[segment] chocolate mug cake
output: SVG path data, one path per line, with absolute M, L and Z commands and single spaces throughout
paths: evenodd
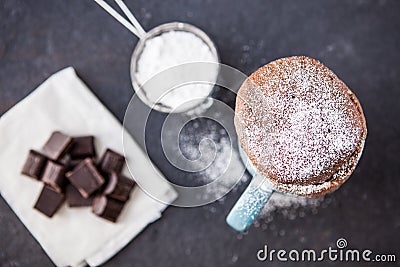
M 239 90 L 236 102 L 235 119 L 235 125 L 241 146 L 248 157 L 253 167 L 279 191 L 310 197 L 318 197 L 338 189 L 349 177 L 354 170 L 362 153 L 367 133 L 365 118 L 359 101 L 349 88 L 329 69 L 317 60 L 304 56 L 294 56 L 276 60 L 262 67 L 248 77 Z

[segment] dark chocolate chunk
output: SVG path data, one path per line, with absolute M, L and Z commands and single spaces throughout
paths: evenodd
M 41 177 L 42 172 L 45 164 L 47 160 L 46 157 L 37 152 L 33 150 L 30 150 L 28 156 L 22 169 L 21 173 L 25 175 L 36 179 L 39 180 Z
M 124 206 L 124 202 L 119 201 L 111 198 L 109 198 L 103 195 L 99 195 L 94 198 L 93 203 L 93 207 L 92 211 L 97 215 L 103 218 L 113 222 L 116 222 Z
M 72 159 L 69 161 L 69 165 L 68 163 L 69 168 L 73 169 L 74 168 L 81 163 L 84 159 Z M 94 160 L 92 157 L 92 161 L 94 161 Z
M 68 154 L 66 154 L 62 159 L 58 161 L 60 163 L 65 166 L 67 172 L 71 170 L 84 160 L 85 158 L 74 159 Z M 94 161 L 94 157 L 92 160 Z
M 85 198 L 80 194 L 80 193 L 73 185 L 69 184 L 66 188 L 66 200 L 70 208 L 71 207 L 80 207 L 91 206 L 93 201 L 93 197 Z
M 52 217 L 54 214 L 59 208 L 63 202 L 64 200 L 64 194 L 58 192 L 49 186 L 45 185 L 42 190 L 36 203 L 34 207 L 37 210 L 49 217 Z
M 113 172 L 120 173 L 123 167 L 125 159 L 123 156 L 116 152 L 110 149 L 107 149 L 105 153 L 104 153 L 99 165 L 100 165 L 100 169 L 104 172 L 108 174 L 110 174 Z
M 63 157 L 58 160 L 58 162 L 66 167 L 67 170 L 69 165 L 69 164 L 71 160 L 71 156 L 69 154 L 65 154 Z
M 103 194 L 106 195 L 111 198 L 119 200 L 124 202 L 128 200 L 131 192 L 135 184 L 133 180 L 113 172 L 109 177 L 109 179 L 106 187 L 104 190 Z
M 92 158 L 86 158 L 73 169 L 72 171 L 67 173 L 66 176 L 71 183 L 81 194 L 84 198 L 88 198 L 89 196 L 103 185 L 105 181 L 101 174 L 98 171 L 94 165 Z
M 54 189 L 58 192 L 62 193 L 65 183 L 65 166 L 55 162 L 49 160 L 46 165 L 42 176 L 42 181 L 53 188 Z
M 51 159 L 56 161 L 60 159 L 68 150 L 71 147 L 72 143 L 72 138 L 57 131 L 53 132 L 51 136 L 44 146 L 43 149 L 44 154 L 50 158 Z
M 73 140 L 73 145 L 69 153 L 73 159 L 90 157 L 94 158 L 96 154 L 95 152 L 94 141 L 94 137 L 92 136 L 83 136 L 81 137 L 74 137 Z

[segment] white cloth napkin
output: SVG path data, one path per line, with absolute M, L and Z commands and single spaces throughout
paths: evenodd
M 160 172 L 150 165 L 149 160 L 137 143 L 129 136 L 124 135 L 124 142 L 130 147 L 125 155 L 131 168 L 137 169 L 139 173 L 146 175 L 147 179 L 155 184 L 159 193 L 163 194 L 165 199 L 170 200 L 167 204 L 159 202 L 148 196 L 137 186 L 126 205 L 117 223 L 111 223 L 92 214 L 90 207 L 80 208 L 69 208 L 65 203 L 52 218 L 48 218 L 32 208 L 42 188 L 42 183 L 20 174 L 29 149 L 40 149 L 52 132 L 57 129 L 71 136 L 88 135 L 94 135 L 96 139 L 96 148 L 99 155 L 108 147 L 122 153 L 122 126 L 116 118 L 108 111 L 77 76 L 73 68 L 69 67 L 53 75 L 34 91 L 0 118 L 0 193 L 21 220 L 40 244 L 54 263 L 58 266 L 78 266 L 86 263 L 92 266 L 99 265 L 113 256 L 146 227 L 150 223 L 161 217 L 161 213 L 177 196 L 174 190 L 163 180 Z M 125 167 L 125 175 L 130 176 Z

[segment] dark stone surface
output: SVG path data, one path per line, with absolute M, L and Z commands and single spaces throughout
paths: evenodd
M 273 249 L 312 248 L 319 250 L 333 246 L 338 238 L 345 237 L 351 248 L 370 249 L 376 253 L 397 253 L 397 264 L 374 264 L 374 266 L 399 266 L 400 228 L 400 166 L 399 162 L 400 140 L 399 112 L 400 84 L 400 0 L 317 0 L 299 1 L 295 0 L 213 1 L 167 1 L 126 1 L 147 29 L 171 21 L 185 21 L 198 26 L 207 32 L 218 45 L 222 61 L 249 74 L 258 67 L 278 57 L 302 54 L 318 58 L 337 73 L 357 95 L 363 106 L 369 130 L 364 154 L 356 171 L 348 182 L 330 197 L 331 204 L 317 209 L 318 215 L 306 210 L 306 217 L 289 220 L 277 215 L 266 229 L 252 227 L 246 235 L 240 237 L 225 225 L 224 218 L 245 185 L 228 195 L 224 201 L 197 208 L 168 208 L 161 219 L 150 226 L 104 266 L 270 266 L 279 265 L 277 261 L 270 263 L 257 261 L 256 252 L 266 244 Z M 70 65 L 75 67 L 79 74 L 106 106 L 121 120 L 133 92 L 130 84 L 129 69 L 130 55 L 137 40 L 92 1 L 72 0 L 1 0 L 0 5 L 0 115 L 5 112 L 30 92 L 53 72 Z M 51 262 L 37 243 L 1 198 L 0 203 L 0 266 L 52 266 Z M 157 141 L 149 149 L 154 160 L 168 177 L 173 175 L 157 152 Z M 327 262 L 327 266 L 340 263 Z M 314 264 L 302 263 L 307 267 Z

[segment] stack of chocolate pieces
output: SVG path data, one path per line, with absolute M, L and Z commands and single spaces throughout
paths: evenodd
M 128 200 L 131 192 L 135 184 L 133 180 L 121 175 L 121 171 L 124 165 L 125 158 L 121 155 L 110 149 L 106 150 L 100 161 L 96 164 L 96 154 L 93 136 L 71 137 L 57 131 L 52 133 L 49 139 L 43 147 L 42 152 L 30 150 L 26 161 L 22 170 L 22 174 L 43 182 L 44 186 L 34 207 L 36 209 L 51 218 L 59 208 L 66 198 L 69 207 L 79 207 L 92 206 L 93 213 L 105 219 L 115 222 L 120 214 L 125 204 Z

